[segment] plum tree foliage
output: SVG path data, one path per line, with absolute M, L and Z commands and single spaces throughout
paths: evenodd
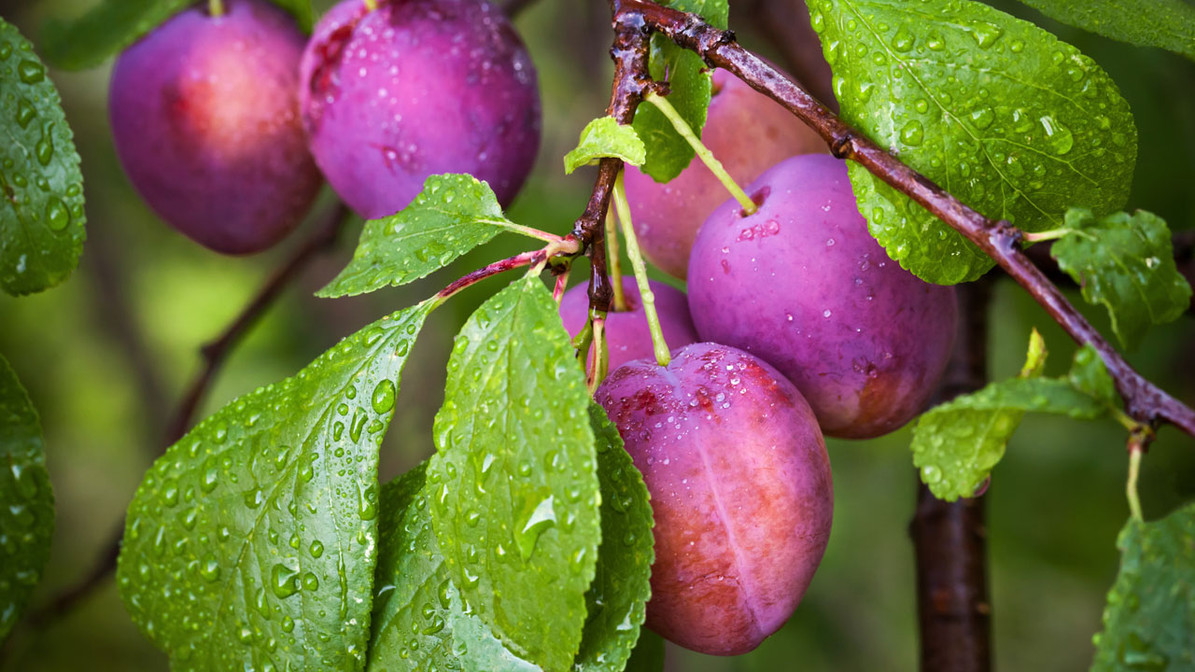
M 1025 270 L 1021 246 L 1044 241 L 1089 302 L 1106 307 L 1124 344 L 1187 311 L 1192 291 L 1177 272 L 1166 222 L 1148 212 L 1122 213 L 1136 159 L 1136 121 L 1112 78 L 1083 53 L 1039 28 L 972 0 L 811 0 L 809 18 L 832 68 L 842 122 L 797 90 L 786 76 L 735 45 L 725 0 L 612 0 L 615 79 L 610 108 L 586 128 L 564 167 L 599 165 L 593 199 L 568 235 L 553 234 L 510 220 L 503 211 L 520 190 L 540 146 L 541 112 L 535 66 L 506 15 L 485 0 L 345 0 L 316 21 L 308 0 L 104 1 L 76 20 L 49 24 L 41 53 L 62 68 L 90 67 L 116 55 L 109 112 L 121 165 L 146 202 L 175 229 L 219 253 L 246 254 L 272 247 L 304 218 L 323 180 L 366 221 L 352 261 L 319 295 L 337 298 L 415 282 L 505 232 L 535 240 L 533 248 L 470 273 L 428 298 L 360 328 L 291 377 L 238 398 L 196 425 L 157 459 L 131 500 L 119 554 L 118 588 L 133 621 L 179 670 L 662 670 L 662 637 L 718 656 L 748 653 L 788 621 L 814 577 L 830 535 L 834 492 L 824 437 L 873 438 L 916 420 L 911 454 L 923 482 L 943 500 L 975 495 L 997 464 L 1022 415 L 1031 411 L 1119 421 L 1129 434 L 1129 521 L 1118 542 L 1125 555 L 1097 640 L 1096 669 L 1186 669 L 1195 658 L 1191 560 L 1193 507 L 1145 523 L 1135 487 L 1141 458 L 1162 421 L 1195 435 L 1195 413 L 1138 377 L 1038 272 Z M 0 288 L 18 296 L 58 285 L 77 264 L 84 238 L 83 189 L 70 127 L 35 47 L 0 19 Z M 1035 333 L 1022 374 L 929 408 L 951 357 L 958 319 L 954 284 L 978 278 L 999 261 L 1084 345 L 1065 378 L 1043 377 L 1045 345 Z M 36 409 L 5 359 L 0 364 L 0 639 L 13 628 L 45 566 L 55 516 Z M 435 455 L 395 481 L 378 483 L 379 448 L 398 406 L 402 369 L 428 316 L 477 281 L 520 268 L 526 271 L 479 306 L 453 340 L 443 403 L 434 422 Z M 1102 32 L 1118 39 L 1191 53 L 1195 24 L 1180 3 L 1126 15 L 1113 0 L 1030 2 L 1048 14 Z M 687 284 L 687 292 L 648 278 L 644 258 Z M 590 259 L 589 282 L 565 291 L 574 260 Z

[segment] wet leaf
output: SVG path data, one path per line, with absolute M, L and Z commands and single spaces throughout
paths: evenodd
M 1056 21 L 1113 39 L 1140 46 L 1151 46 L 1169 50 L 1195 60 L 1195 6 L 1181 0 L 1020 0 Z
M 613 117 L 607 116 L 593 120 L 583 129 L 578 146 L 567 154 L 564 159 L 566 174 L 571 174 L 579 167 L 598 163 L 599 159 L 609 157 L 618 158 L 632 165 L 640 165 L 645 161 L 646 148 L 632 126 L 619 125 Z

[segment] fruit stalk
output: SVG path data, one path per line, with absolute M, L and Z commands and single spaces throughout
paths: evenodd
M 1077 343 L 1093 346 L 1110 373 L 1131 417 L 1149 425 L 1165 421 L 1195 437 L 1195 412 L 1139 374 L 1097 329 L 1088 322 L 1020 248 L 1025 234 L 1005 220 L 992 220 L 970 208 L 929 179 L 909 167 L 841 120 L 802 88 L 736 42 L 733 33 L 714 28 L 699 17 L 643 0 L 610 0 L 617 33 L 657 31 L 678 45 L 699 54 L 710 66 L 726 69 L 759 91 L 778 101 L 825 139 L 836 156 L 857 162 L 877 177 L 918 203 L 978 246 L 1026 290 Z M 615 91 L 619 91 L 623 77 L 637 77 L 635 84 L 642 92 L 645 69 L 627 74 L 625 70 L 616 70 Z
M 618 219 L 623 231 L 629 256 L 634 272 L 652 339 L 656 361 L 661 366 L 667 366 L 671 359 L 668 347 L 665 340 L 656 308 L 654 295 L 648 283 L 646 266 L 638 244 L 625 194 L 623 174 L 619 173 L 615 183 L 614 198 Z

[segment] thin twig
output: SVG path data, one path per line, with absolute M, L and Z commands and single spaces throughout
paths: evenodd
M 1087 321 L 1021 250 L 1022 232 L 1008 222 L 992 220 L 975 211 L 846 124 L 801 87 L 736 43 L 733 33 L 714 28 L 699 17 L 642 0 L 610 0 L 615 13 L 615 30 L 641 32 L 645 27 L 661 33 L 680 46 L 697 52 L 709 65 L 726 69 L 751 86 L 781 103 L 815 131 L 828 143 L 835 155 L 859 163 L 884 182 L 903 193 L 969 239 L 1005 270 L 1079 343 L 1092 346 L 1104 362 L 1126 404 L 1126 412 L 1139 421 L 1151 424 L 1167 421 L 1195 437 L 1195 412 L 1153 384 L 1132 368 L 1106 338 Z M 617 70 L 615 87 L 621 83 Z
M 216 373 L 231 351 L 244 335 L 262 316 L 278 296 L 318 254 L 334 244 L 349 213 L 347 206 L 338 201 L 322 213 L 315 229 L 273 273 L 257 294 L 219 337 L 201 348 L 204 364 L 181 401 L 166 432 L 165 440 L 155 452 L 159 454 L 185 434 Z M 28 623 L 37 628 L 43 628 L 68 614 L 112 575 L 116 567 L 123 530 L 122 524 L 115 532 L 90 571 L 81 579 L 56 595 L 46 604 L 30 614 Z

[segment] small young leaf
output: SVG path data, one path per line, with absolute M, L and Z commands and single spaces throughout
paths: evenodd
M 646 629 L 642 633 L 630 658 L 627 662 L 624 672 L 663 672 L 665 663 L 665 643 L 662 637 Z
M 1051 252 L 1061 268 L 1080 285 L 1083 297 L 1088 303 L 1104 305 L 1111 317 L 1113 329 L 1126 349 L 1135 347 L 1149 327 L 1173 321 L 1182 315 L 1189 305 L 1192 293 L 1191 287 L 1177 269 L 1174 259 L 1170 233 L 1164 220 L 1148 212 L 1138 211 L 1132 215 L 1122 212 L 1097 219 L 1089 210 L 1073 209 L 1066 214 L 1066 235 L 1054 243 Z
M 618 158 L 632 165 L 639 165 L 644 162 L 646 155 L 646 148 L 632 126 L 619 125 L 613 117 L 607 116 L 593 120 L 583 129 L 578 146 L 564 157 L 564 161 L 566 174 L 571 174 L 579 167 L 596 163 L 598 159 L 608 157 Z
M 1102 672 L 1125 672 L 1145 670 L 1195 670 L 1195 562 L 1195 504 L 1189 504 L 1160 520 L 1148 522 L 1130 519 L 1120 533 L 1117 544 L 1122 554 L 1119 574 L 1109 594 L 1103 617 L 1104 631 L 1095 637 L 1096 651 L 1093 669 Z
M 538 277 L 527 276 L 494 295 L 472 315 L 457 337 L 449 363 L 444 403 L 434 421 L 434 437 L 438 451 L 430 462 L 427 475 L 433 525 L 452 578 L 467 605 L 513 653 L 551 672 L 569 670 L 578 651 L 586 618 L 585 594 L 593 579 L 601 534 L 594 440 L 587 409 L 590 401 L 584 376 L 551 294 Z
M 654 558 L 652 529 L 653 521 L 648 492 L 641 476 L 623 446 L 623 441 L 600 405 L 590 403 L 590 416 L 596 439 L 598 474 L 601 485 L 601 537 L 595 578 L 586 596 L 588 614 L 580 650 L 573 668 L 574 672 L 621 672 L 635 649 L 645 617 L 645 605 L 651 594 L 649 579 Z
M 153 465 L 129 506 L 117 580 L 128 611 L 146 635 L 170 655 L 173 670 L 360 670 L 364 664 L 371 604 L 363 597 L 371 594 L 376 556 L 378 447 L 393 415 L 402 366 L 433 303 L 425 302 L 378 321 L 342 341 L 292 378 L 241 397 L 198 425 Z
M 12 295 L 25 295 L 55 286 L 64 281 L 78 264 L 85 237 L 85 221 L 82 177 L 72 131 L 65 118 L 58 93 L 29 42 L 11 25 L 0 19 L 0 188 L 0 288 Z
M 375 590 L 372 635 L 367 670 L 379 672 L 400 669 L 433 670 L 484 670 L 490 672 L 539 672 L 540 668 L 515 656 L 500 643 L 477 616 L 467 613 L 458 590 L 451 582 L 432 527 L 428 504 L 430 494 L 424 491 L 426 463 L 382 488 L 381 503 L 379 557 Z
M 81 70 L 97 66 L 116 55 L 177 13 L 195 4 L 195 0 L 104 0 L 84 14 L 72 20 L 50 20 L 42 31 L 41 42 L 47 61 L 56 67 L 68 70 Z M 303 32 L 310 32 L 313 20 L 313 12 L 310 0 L 271 0 L 277 5 L 293 14 Z
M 1086 30 L 1106 37 L 1139 46 L 1151 46 L 1169 50 L 1195 60 L 1195 6 L 1181 0 L 1021 0 L 1022 3 L 1061 23 Z
M 1060 227 L 1066 209 L 1076 204 L 1103 214 L 1121 208 L 1127 199 L 1136 157 L 1136 129 L 1129 107 L 1108 75 L 1095 62 L 1038 27 L 971 0 L 818 0 L 810 3 L 811 16 L 835 75 L 835 88 L 845 120 L 982 214 L 1011 221 L 1028 232 Z M 978 278 L 994 262 L 957 232 L 853 162 L 849 172 L 862 214 L 868 219 L 870 232 L 902 266 L 930 282 L 950 284 Z
M 55 516 L 54 498 L 45 464 L 43 439 L 37 413 L 15 373 L 4 358 L 0 356 L 0 644 L 4 641 L 16 622 L 30 595 L 39 582 L 49 556 Z
M 654 35 L 651 40 L 649 68 L 652 79 L 669 84 L 668 100 L 699 136 L 704 125 L 711 97 L 712 79 L 700 57 L 690 51 L 681 48 L 662 36 Z M 646 145 L 646 158 L 641 167 L 643 171 L 659 182 L 668 182 L 677 176 L 695 156 L 693 148 L 676 132 L 671 123 L 654 105 L 639 105 L 633 123 L 634 129 Z M 728 21 L 728 2 L 724 0 L 673 0 L 660 3 L 673 8 L 698 14 L 715 27 L 725 29 Z
M 1008 441 L 1027 412 L 1047 413 L 1088 420 L 1102 418 L 1111 413 L 1117 401 L 1111 380 L 1095 352 L 1087 346 L 1077 351 L 1070 374 L 1060 379 L 1040 378 L 1040 363 L 1028 362 L 1021 377 L 990 384 L 977 392 L 957 397 L 923 414 L 914 429 L 912 445 L 914 465 L 921 470 L 921 477 L 936 497 L 949 501 L 972 496 L 1003 456 Z
M 478 246 L 487 242 L 500 232 L 516 225 L 505 218 L 495 195 L 487 184 L 467 174 L 443 174 L 428 177 L 420 194 L 404 209 L 394 215 L 366 222 L 352 261 L 329 285 L 318 292 L 318 296 L 330 298 L 367 293 L 389 286 L 398 286 L 421 278 L 439 269 Z

